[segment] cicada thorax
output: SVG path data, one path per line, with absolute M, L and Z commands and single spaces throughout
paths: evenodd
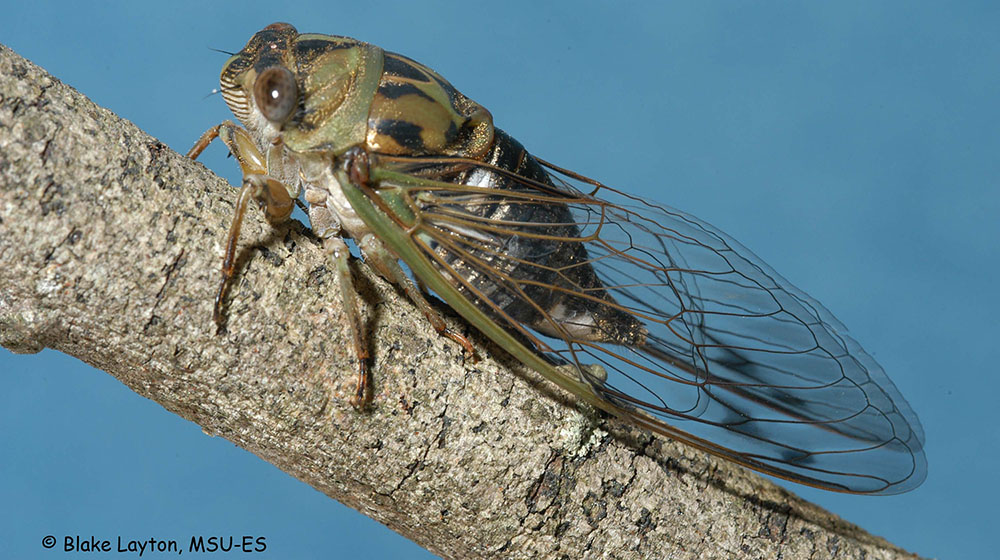
M 479 159 L 485 156 L 493 141 L 494 130 L 491 114 L 485 108 L 466 97 L 435 72 L 417 62 L 395 53 L 384 52 L 381 78 L 369 112 L 366 145 L 370 151 L 384 154 L 417 156 L 438 155 L 458 156 Z

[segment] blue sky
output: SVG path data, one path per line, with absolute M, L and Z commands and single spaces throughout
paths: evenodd
M 1000 387 L 993 349 L 1000 334 L 1000 300 L 995 284 L 1000 268 L 1000 12 L 995 3 L 848 2 L 826 3 L 585 3 L 496 2 L 490 3 L 298 2 L 105 3 L 99 6 L 38 2 L 5 7 L 0 41 L 182 153 L 206 128 L 230 116 L 214 89 L 224 56 L 208 49 L 238 50 L 254 32 L 273 21 L 289 21 L 302 31 L 351 35 L 422 61 L 493 112 L 497 124 L 545 159 L 699 216 L 739 239 L 788 279 L 824 303 L 883 366 L 917 412 L 926 429 L 929 479 L 916 492 L 890 497 L 842 496 L 795 486 L 793 491 L 922 556 L 986 558 L 998 497 L 995 466 L 1000 458 L 1000 429 L 990 419 Z M 429 553 L 229 443 L 139 397 L 108 375 L 54 352 L 18 357 L 0 348 L 0 370 L 7 385 L 0 395 L 0 449 L 0 557 L 32 558 L 44 554 L 39 542 L 47 534 L 183 536 L 193 534 L 265 535 L 276 558 L 430 557 Z M 235 166 L 216 148 L 204 162 L 233 181 L 238 178 Z

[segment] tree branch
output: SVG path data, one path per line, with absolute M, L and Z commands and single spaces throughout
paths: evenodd
M 366 310 L 375 369 L 375 400 L 372 412 L 359 415 L 348 404 L 355 367 L 332 267 L 302 225 L 272 231 L 255 211 L 245 224 L 238 273 L 229 294 L 228 331 L 217 336 L 211 317 L 222 249 L 237 193 L 226 183 L 0 45 L 0 335 L 0 343 L 14 352 L 36 352 L 47 347 L 65 352 L 111 374 L 143 396 L 254 453 L 333 498 L 372 517 L 446 558 L 691 558 L 772 557 L 903 558 L 911 555 L 796 497 L 756 475 L 673 442 L 654 438 L 613 421 L 595 420 L 481 336 L 471 333 L 484 359 L 474 364 L 464 361 L 460 347 L 436 335 L 418 311 L 363 266 L 353 268 Z

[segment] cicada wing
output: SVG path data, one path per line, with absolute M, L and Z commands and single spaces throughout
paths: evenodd
M 769 474 L 838 491 L 881 494 L 901 493 L 919 485 L 925 477 L 924 436 L 916 416 L 882 369 L 824 307 L 793 286 L 731 237 L 691 215 L 634 197 L 551 165 L 546 176 L 525 176 L 478 162 L 448 158 L 399 158 L 391 164 L 420 179 L 407 185 L 404 195 L 416 219 L 407 227 L 412 239 L 428 259 L 480 309 L 555 363 L 575 364 L 580 376 L 615 412 L 640 425 Z

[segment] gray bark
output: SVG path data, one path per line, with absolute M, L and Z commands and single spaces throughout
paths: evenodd
M 253 210 L 244 228 L 238 272 L 230 291 L 227 332 L 217 335 L 211 317 L 223 246 L 237 192 L 220 179 L 0 45 L 0 344 L 15 352 L 36 352 L 46 347 L 68 353 L 114 376 L 141 395 L 250 451 L 333 498 L 385 524 L 445 558 L 903 558 L 912 556 L 749 472 L 691 449 L 588 414 L 476 333 L 469 333 L 483 359 L 472 364 L 455 343 L 437 336 L 414 306 L 357 262 L 354 277 L 362 296 L 375 369 L 374 410 L 358 414 L 349 404 L 355 366 L 331 264 L 301 224 L 274 230 Z M 457 319 L 448 317 L 454 329 L 468 331 Z

